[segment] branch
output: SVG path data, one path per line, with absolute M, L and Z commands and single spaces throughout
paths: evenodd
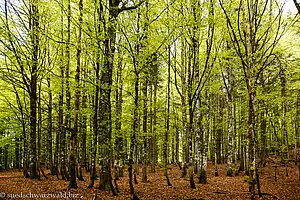
M 300 14 L 300 4 L 295 0 L 293 0 L 294 3 L 298 11 L 298 14 Z
M 135 9 L 142 5 L 144 2 L 144 0 L 140 1 L 138 4 L 131 6 L 127 7 L 127 5 L 126 7 L 124 3 L 121 7 L 121 8 L 118 9 L 118 14 L 122 13 L 121 12 Z

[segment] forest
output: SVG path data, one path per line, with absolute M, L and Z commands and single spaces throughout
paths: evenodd
M 300 3 L 296 0 L 80 0 L 0 0 L 0 198 L 9 199 L 131 199 L 300 199 L 300 27 L 299 23 Z

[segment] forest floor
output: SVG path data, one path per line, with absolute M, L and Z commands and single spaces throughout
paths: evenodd
M 244 182 L 244 177 L 241 172 L 238 176 L 230 177 L 226 177 L 226 164 L 218 165 L 219 176 L 215 177 L 215 167 L 210 162 L 208 165 L 208 184 L 196 184 L 196 189 L 191 189 L 188 178 L 180 178 L 181 172 L 177 166 L 172 165 L 168 171 L 172 187 L 167 186 L 166 180 L 163 173 L 163 168 L 157 167 L 156 173 L 148 173 L 148 181 L 142 184 L 141 177 L 141 168 L 137 179 L 139 183 L 134 185 L 137 196 L 142 200 L 169 199 L 188 199 L 192 200 L 209 199 L 250 199 L 249 186 L 247 182 Z M 130 194 L 127 171 L 125 168 L 125 177 L 121 177 L 118 183 L 120 193 L 117 197 L 112 196 L 111 191 L 101 191 L 96 188 L 88 189 L 89 179 L 89 173 L 85 173 L 85 181 L 77 181 L 78 189 L 67 189 L 68 182 L 61 180 L 57 180 L 55 176 L 48 175 L 49 179 L 42 177 L 41 181 L 28 179 L 23 178 L 23 173 L 16 170 L 5 172 L 0 172 L 0 199 L 20 199 L 21 195 L 25 199 L 84 199 L 91 200 L 97 193 L 97 199 L 117 199 L 124 200 L 133 198 Z M 281 166 L 277 168 L 277 181 L 275 181 L 273 164 L 269 162 L 265 167 L 259 169 L 261 189 L 264 195 L 264 199 L 278 199 L 295 200 L 300 199 L 300 178 L 298 166 L 293 163 L 288 164 L 288 176 L 286 176 L 286 166 Z M 48 195 L 60 195 L 61 198 L 52 198 Z M 42 198 L 42 194 L 47 194 L 49 198 Z M 95 186 L 99 186 L 99 180 L 96 180 Z M 195 175 L 195 182 L 197 183 L 198 180 Z M 39 198 L 33 198 L 38 194 Z M 260 199 L 257 194 L 256 199 Z M 44 170 L 49 174 L 48 170 Z

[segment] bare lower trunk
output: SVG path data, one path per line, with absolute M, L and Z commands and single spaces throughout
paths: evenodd
M 210 131 L 210 101 L 209 90 L 209 86 L 207 86 L 206 89 L 206 118 L 202 144 L 203 144 L 203 151 L 201 157 L 201 162 L 200 160 L 201 165 L 199 171 L 200 169 L 199 179 L 199 183 L 204 184 L 208 183 L 207 182 L 207 165 L 208 147 L 208 142 Z M 206 84 L 209 84 L 209 80 L 208 83 Z
M 54 174 L 53 161 L 52 144 L 52 94 L 50 82 L 50 77 L 47 78 L 48 88 L 49 101 L 48 106 L 48 130 L 47 141 L 48 159 L 48 165 L 50 169 L 50 172 L 53 176 L 55 173 Z
M 146 79 L 143 85 L 143 99 L 144 97 L 143 104 L 144 104 L 143 107 L 143 136 L 144 134 L 143 139 L 143 160 L 142 177 L 142 182 L 147 182 L 147 122 L 148 117 L 147 114 L 148 114 L 147 109 L 147 96 L 148 82 L 148 78 L 146 73 Z
M 232 138 L 233 134 L 232 113 L 232 102 L 230 94 L 228 98 L 229 99 L 228 104 L 228 150 L 227 167 L 227 171 L 226 175 L 228 176 L 232 176 L 233 174 L 232 166 L 233 154 L 232 147 L 233 149 Z
M 172 186 L 172 185 L 169 178 L 168 173 L 168 142 L 170 127 L 170 89 L 171 76 L 170 71 L 171 67 L 170 54 L 171 53 L 170 44 L 168 47 L 168 76 L 167 95 L 167 109 L 166 124 L 166 128 L 164 136 L 163 147 L 164 165 L 164 171 L 168 186 Z

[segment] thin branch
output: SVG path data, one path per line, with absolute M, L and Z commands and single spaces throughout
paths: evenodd
M 121 8 L 118 9 L 117 12 L 119 14 L 124 11 L 127 11 L 135 9 L 142 5 L 145 1 L 141 1 L 137 4 L 132 6 L 127 7 L 125 3 L 124 2 L 122 6 L 121 7 Z

